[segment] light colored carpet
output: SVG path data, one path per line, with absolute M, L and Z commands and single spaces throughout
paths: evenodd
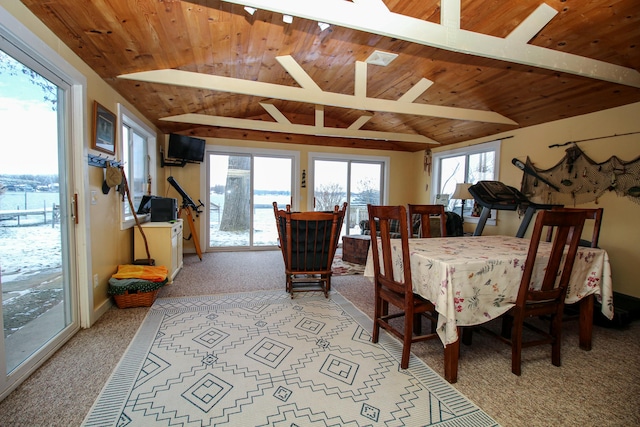
M 640 426 L 640 322 L 634 322 L 623 330 L 594 327 L 593 348 L 589 353 L 578 349 L 578 322 L 565 322 L 563 330 L 562 367 L 554 367 L 550 361 L 550 351 L 541 347 L 525 349 L 521 378 L 510 373 L 510 348 L 483 334 L 475 334 L 472 347 L 462 346 L 458 382 L 453 386 L 503 426 L 524 427 L 551 426 Z M 121 310 L 113 307 L 90 329 L 82 330 L 0 404 L 0 425 L 7 426 L 78 426 L 87 414 L 148 312 L 147 307 Z M 227 252 L 205 254 L 201 262 L 195 254 L 185 254 L 185 265 L 173 284 L 161 289 L 159 297 L 179 297 L 265 290 L 283 290 L 285 285 L 282 256 L 279 251 Z M 373 289 L 370 280 L 360 275 L 334 276 L 332 287 L 370 317 L 373 312 Z M 442 345 L 436 341 L 412 345 L 413 352 L 438 374 L 443 375 L 443 358 Z
M 164 426 L 168 425 L 291 426 L 295 425 L 340 426 L 496 426 L 496 422 L 458 392 L 417 358 L 413 357 L 407 370 L 398 369 L 402 345 L 384 332 L 378 344 L 370 343 L 371 320 L 335 291 L 327 300 L 321 292 L 297 294 L 293 300 L 283 290 L 277 291 L 228 294 L 210 297 L 164 298 L 155 302 L 132 343 L 86 419 L 84 426 Z

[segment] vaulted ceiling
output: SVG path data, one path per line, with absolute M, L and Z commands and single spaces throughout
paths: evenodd
M 455 143 L 640 101 L 640 3 L 636 0 L 527 0 L 510 1 L 478 0 L 182 0 L 21 0 L 40 20 L 106 81 L 163 132 L 234 139 L 412 151 Z M 386 66 L 366 62 L 368 58 L 381 59 L 377 51 L 398 55 Z M 320 29 L 318 22 L 331 24 L 327 29 Z M 255 9 L 251 15 L 244 6 Z

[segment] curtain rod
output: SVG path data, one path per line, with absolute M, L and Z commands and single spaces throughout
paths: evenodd
M 589 141 L 608 138 L 638 134 L 640 133 L 640 131 L 635 131 L 637 132 L 633 132 L 621 134 L 615 134 L 606 136 L 591 138 L 573 141 L 569 141 L 565 143 L 561 144 L 555 144 L 549 145 L 548 149 L 549 148 L 560 147 L 568 145 L 573 143 Z

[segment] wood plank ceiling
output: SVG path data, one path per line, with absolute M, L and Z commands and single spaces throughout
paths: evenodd
M 508 58 L 498 59 L 452 51 L 390 36 L 411 29 L 394 27 L 392 19 L 377 35 L 346 23 L 322 31 L 314 20 L 293 16 L 293 23 L 284 23 L 282 12 L 259 9 L 252 16 L 232 0 L 135 0 L 21 0 L 39 19 L 107 82 L 161 130 L 199 136 L 277 142 L 412 151 L 433 147 L 428 141 L 445 145 L 583 114 L 640 101 L 636 75 L 640 65 L 640 3 L 636 0 L 544 0 L 552 16 L 523 43 L 586 58 L 582 75 L 514 62 Z M 441 16 L 453 17 L 454 25 L 446 28 L 448 38 L 459 43 L 476 34 L 506 38 L 542 4 L 542 0 L 520 0 L 516 2 L 480 0 L 353 0 L 314 0 L 327 8 L 339 1 L 371 15 L 371 23 L 392 13 L 414 18 L 418 32 L 422 30 L 420 23 L 441 24 Z M 150 82 L 122 75 L 167 69 L 186 71 L 225 78 L 217 89 L 205 89 L 191 77 L 170 84 Z M 267 96 L 262 92 L 238 93 L 266 87 L 252 82 L 308 89 L 309 98 L 297 99 Z M 598 67 L 591 59 L 624 67 L 632 75 L 613 82 L 590 76 Z M 357 61 L 363 62 L 376 50 L 399 55 L 388 66 L 366 65 L 358 70 Z M 211 125 L 165 119 L 186 114 L 223 118 Z M 465 120 L 464 114 L 494 114 L 504 121 Z M 462 112 L 463 118 L 421 113 L 432 105 L 439 111 Z M 252 128 L 232 127 L 224 118 L 252 120 Z M 410 105 L 390 101 L 379 108 L 376 100 L 397 101 L 405 95 Z M 429 87 L 411 94 L 410 89 L 422 82 Z M 277 131 L 252 130 L 269 125 Z M 415 110 L 397 112 L 395 106 Z M 363 105 L 346 105 L 343 100 Z M 338 128 L 333 137 L 329 128 Z M 417 138 L 428 142 L 411 142 Z

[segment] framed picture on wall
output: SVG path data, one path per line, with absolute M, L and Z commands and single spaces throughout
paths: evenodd
M 93 148 L 108 154 L 115 155 L 116 120 L 116 115 L 94 100 L 93 138 Z

